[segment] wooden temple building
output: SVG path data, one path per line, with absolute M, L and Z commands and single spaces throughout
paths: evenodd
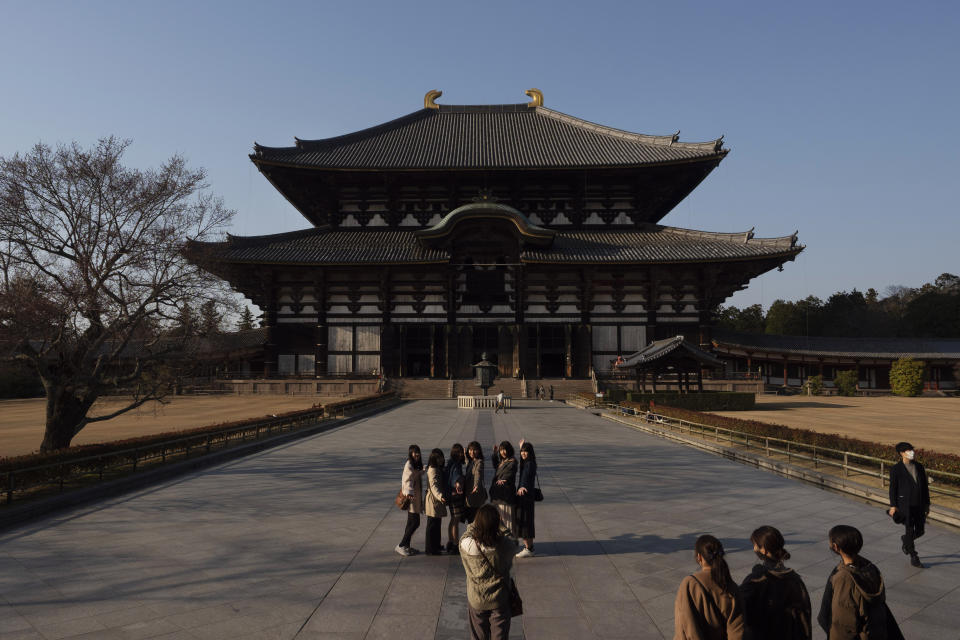
M 696 344 L 709 344 L 715 308 L 753 278 L 794 259 L 802 249 L 795 235 L 759 239 L 750 231 L 726 233 L 682 229 L 658 223 L 727 157 L 721 139 L 691 144 L 674 135 L 644 135 L 602 126 L 546 108 L 540 91 L 529 90 L 530 103 L 468 106 L 436 104 L 440 92 L 428 92 L 422 109 L 377 126 L 332 138 L 297 141 L 290 147 L 255 146 L 251 162 L 312 226 L 300 231 L 253 237 L 228 236 L 225 242 L 191 245 L 193 255 L 261 308 L 266 335 L 262 363 L 263 375 L 320 376 L 382 372 L 388 376 L 467 378 L 484 351 L 499 367 L 499 376 L 586 377 L 655 340 L 681 335 Z

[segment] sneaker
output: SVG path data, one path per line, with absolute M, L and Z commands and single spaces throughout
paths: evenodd
M 522 558 L 531 557 L 535 556 L 535 552 L 529 548 L 525 548 L 515 555 L 518 558 Z
M 910 562 L 912 566 L 919 568 L 925 568 L 919 558 L 918 554 L 914 553 L 915 554 L 911 554 L 911 560 Z
M 408 555 L 415 555 L 420 553 L 421 552 L 417 549 L 412 547 L 406 547 L 406 551 L 408 552 Z
M 395 548 L 395 552 L 402 556 L 408 556 L 412 555 L 410 549 L 397 545 Z

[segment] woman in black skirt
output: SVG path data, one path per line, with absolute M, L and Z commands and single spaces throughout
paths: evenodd
M 535 521 L 535 509 L 534 490 L 536 486 L 537 470 L 537 464 L 533 446 L 528 442 L 520 440 L 520 460 L 517 487 L 517 499 L 515 511 L 515 523 L 517 536 L 523 540 L 525 548 L 518 553 L 516 557 L 529 557 L 534 555 Z
M 465 481 L 464 474 L 465 453 L 462 444 L 456 443 L 451 447 L 450 456 L 445 469 L 446 481 L 449 494 L 447 498 L 451 518 L 448 524 L 448 542 L 446 548 L 449 553 L 457 553 L 459 536 L 458 526 L 461 521 L 465 521 L 466 509 L 464 490 Z
M 517 465 L 512 444 L 506 440 L 500 443 L 497 452 L 497 457 L 499 461 L 494 473 L 494 477 L 489 492 L 490 501 L 500 511 L 501 523 L 515 536 L 514 511 L 516 500 L 516 487 Z

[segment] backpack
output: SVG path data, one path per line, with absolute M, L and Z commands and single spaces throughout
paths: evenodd
M 775 575 L 768 571 L 757 585 L 755 603 L 761 606 L 761 611 L 756 612 L 755 623 L 755 640 L 809 640 L 812 634 L 811 619 L 811 607 L 808 593 L 802 580 L 798 574 L 793 572 L 780 576 Z

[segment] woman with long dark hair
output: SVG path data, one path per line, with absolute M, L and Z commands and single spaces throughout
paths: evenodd
M 518 537 L 523 540 L 525 548 L 518 553 L 518 557 L 529 557 L 534 555 L 535 519 L 535 508 L 534 491 L 536 487 L 537 469 L 536 456 L 532 444 L 521 439 L 520 444 L 520 458 L 517 485 L 515 514 L 516 532 Z
M 812 636 L 811 605 L 808 593 L 801 577 L 794 571 L 785 566 L 784 562 L 790 558 L 790 554 L 785 548 L 785 541 L 780 531 L 771 526 L 761 526 L 750 535 L 754 550 L 761 562 L 753 567 L 740 586 L 740 593 L 743 603 L 746 627 L 753 638 L 760 639 L 809 640 Z
M 744 636 L 744 618 L 739 594 L 724 557 L 724 549 L 719 540 L 711 535 L 702 535 L 695 542 L 695 558 L 701 570 L 685 578 L 679 587 L 675 602 L 675 631 L 674 640 L 741 640 Z
M 402 556 L 409 556 L 419 551 L 410 547 L 411 537 L 420 524 L 420 515 L 423 510 L 422 489 L 422 480 L 423 466 L 421 458 L 421 451 L 418 445 L 412 443 L 408 449 L 408 457 L 403 468 L 401 484 L 401 491 L 410 498 L 407 521 L 402 540 L 394 550 Z
M 519 549 L 518 543 L 501 523 L 499 512 L 494 506 L 489 504 L 479 507 L 473 521 L 467 528 L 459 543 L 460 556 L 466 575 L 471 640 L 506 640 L 509 635 L 511 618 L 510 595 L 510 573 L 514 556 Z
M 450 520 L 448 524 L 448 542 L 446 548 L 449 553 L 456 553 L 459 536 L 459 523 L 465 520 L 466 509 L 464 489 L 465 483 L 464 471 L 465 453 L 462 444 L 457 443 L 452 446 L 449 459 L 444 469 L 446 484 L 448 491 L 447 497 L 450 514 Z
M 487 500 L 487 492 L 484 482 L 484 457 L 481 445 L 476 441 L 471 441 L 468 446 L 467 451 L 468 461 L 465 473 L 465 484 L 464 488 L 466 505 L 466 516 L 467 522 L 472 522 L 477 511 Z
M 512 444 L 506 440 L 501 442 L 498 448 L 498 463 L 490 489 L 490 499 L 492 504 L 496 506 L 500 513 L 500 517 L 503 525 L 514 534 L 514 511 L 517 490 L 516 485 L 517 465 Z
M 426 530 L 425 553 L 429 555 L 438 555 L 442 554 L 441 539 L 441 520 L 447 513 L 445 504 L 446 485 L 443 472 L 444 466 L 444 457 L 441 450 L 434 448 L 428 460 L 427 477 L 428 483 L 424 511 L 427 517 Z

